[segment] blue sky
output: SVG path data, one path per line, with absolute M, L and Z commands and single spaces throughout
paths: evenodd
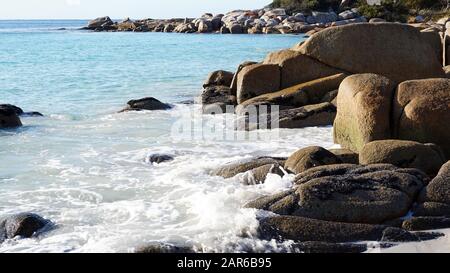
M 185 17 L 196 17 L 206 12 L 219 13 L 223 13 L 235 9 L 249 9 L 260 8 L 272 2 L 271 0 L 2 0 L 0 11 L 0 19 L 88 19 L 108 15 L 114 18 L 118 19 L 126 17 L 137 18 L 162 18 Z

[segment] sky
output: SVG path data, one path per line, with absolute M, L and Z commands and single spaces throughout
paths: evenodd
M 273 1 L 269 0 L 1 0 L 0 15 L 0 19 L 90 19 L 107 15 L 115 19 L 119 19 L 127 17 L 138 19 L 139 18 L 156 18 L 161 19 L 165 18 L 186 17 L 198 17 L 204 13 L 209 12 L 216 14 L 226 12 L 237 9 L 252 9 L 261 8 Z

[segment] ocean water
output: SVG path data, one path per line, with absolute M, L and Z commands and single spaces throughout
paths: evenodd
M 95 33 L 77 30 L 86 21 L 0 21 L 0 102 L 18 105 L 26 111 L 39 111 L 46 116 L 21 118 L 24 125 L 21 129 L 0 131 L 0 216 L 21 212 L 35 212 L 53 221 L 57 228 L 31 239 L 14 238 L 0 245 L 0 252 L 133 252 L 136 248 L 150 243 L 161 242 L 194 247 L 200 250 L 222 252 L 269 251 L 284 251 L 290 242 L 281 243 L 259 240 L 255 236 L 261 211 L 241 208 L 245 203 L 260 196 L 281 191 L 291 186 L 292 177 L 270 175 L 264 185 L 245 186 L 240 183 L 240 177 L 226 179 L 210 176 L 210 171 L 228 162 L 259 156 L 287 156 L 299 148 L 312 145 L 319 145 L 328 148 L 333 146 L 331 127 L 315 128 L 258 132 L 258 138 L 231 141 L 215 138 L 211 125 L 226 132 L 233 132 L 229 125 L 224 123 L 224 116 L 202 116 L 199 105 L 180 103 L 200 96 L 203 81 L 209 72 L 220 69 L 235 71 L 239 63 L 248 60 L 260 61 L 268 52 L 292 46 L 302 40 L 302 36 L 193 35 L 154 33 Z M 152 96 L 175 106 L 168 111 L 117 113 L 128 100 Z M 191 130 L 200 137 L 177 138 L 173 126 L 187 117 L 202 121 Z M 149 164 L 146 158 L 153 153 L 165 153 L 175 156 L 174 161 L 157 165 Z

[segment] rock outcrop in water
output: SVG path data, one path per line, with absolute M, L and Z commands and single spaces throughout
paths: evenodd
M 137 111 L 148 110 L 146 111 L 161 110 L 167 110 L 172 108 L 172 106 L 168 104 L 162 102 L 152 97 L 146 97 L 148 98 L 144 98 L 136 100 L 131 100 L 127 103 L 127 107 L 126 107 L 122 110 L 119 112 Z
M 16 109 L 7 105 L 0 105 L 0 129 L 7 128 L 14 128 L 22 126 L 22 123 L 17 113 Z
M 47 220 L 36 214 L 30 213 L 19 213 L 21 214 L 12 215 L 0 220 L 0 244 L 7 239 L 12 239 L 18 236 L 25 238 L 30 238 L 38 232 L 51 225 L 51 221 Z

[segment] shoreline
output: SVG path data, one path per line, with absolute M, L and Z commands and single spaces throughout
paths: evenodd
M 233 34 L 302 34 L 314 30 L 323 29 L 329 27 L 369 21 L 361 15 L 356 8 L 350 9 L 337 13 L 333 11 L 328 12 L 314 11 L 301 13 L 289 14 L 284 8 L 264 8 L 255 10 L 236 10 L 223 14 L 215 14 L 207 13 L 197 18 L 148 19 L 140 19 L 134 20 L 127 18 L 122 21 L 114 21 L 109 17 L 100 17 L 90 21 L 88 25 L 82 29 L 95 31 L 116 32 L 166 32 L 189 33 L 210 33 Z

